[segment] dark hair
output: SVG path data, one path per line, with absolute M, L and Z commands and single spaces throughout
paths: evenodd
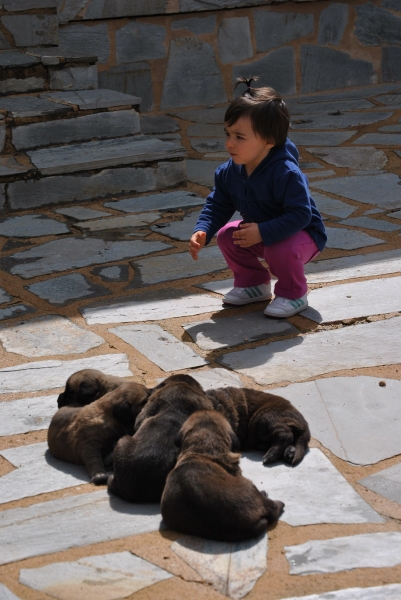
M 248 79 L 244 78 L 238 78 L 234 88 L 243 83 L 247 85 L 246 91 L 240 96 L 231 102 L 225 114 L 224 120 L 227 125 L 232 126 L 242 117 L 249 118 L 254 132 L 264 139 L 273 141 L 276 146 L 284 145 L 287 137 L 290 121 L 290 117 L 289 112 L 285 103 L 274 89 L 269 87 L 253 88 L 251 86 L 252 81 L 257 81 L 259 77 L 252 77 Z

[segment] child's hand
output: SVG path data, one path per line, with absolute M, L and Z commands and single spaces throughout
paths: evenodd
M 244 248 L 254 245 L 263 241 L 257 223 L 241 223 L 239 226 L 240 230 L 233 232 L 234 244 L 238 245 Z
M 202 247 L 203 248 L 206 242 L 206 233 L 202 231 L 196 231 L 192 236 L 189 243 L 189 251 L 191 255 L 194 260 L 198 260 L 198 254 Z

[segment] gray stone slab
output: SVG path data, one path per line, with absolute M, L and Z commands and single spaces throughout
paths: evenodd
M 114 169 L 107 169 L 93 175 L 89 175 L 85 172 L 72 175 L 65 175 L 42 178 L 38 180 L 18 181 L 8 184 L 8 194 L 11 209 L 15 210 L 32 208 L 54 203 L 58 204 L 91 200 L 98 198 L 104 198 L 111 195 L 148 192 L 181 185 L 186 181 L 186 162 L 182 160 L 177 162 L 161 161 L 153 167 L 122 167 Z
M 10 45 L 3 33 L 1 31 L 0 36 L 0 50 L 8 50 L 10 47 Z
M 387 214 L 387 216 L 392 218 L 401 219 L 401 210 L 393 212 Z M 367 212 L 366 214 L 368 214 Z
M 104 339 L 96 334 L 80 327 L 68 319 L 53 315 L 44 316 L 0 327 L 0 340 L 6 351 L 29 357 L 74 354 L 84 353 L 105 343 Z
M 324 195 L 317 192 L 313 192 L 313 197 L 320 212 L 329 215 L 343 218 L 347 217 L 355 211 L 356 207 L 345 203 L 341 201 Z M 308 178 L 311 176 L 308 174 Z
M 110 46 L 107 27 L 107 23 L 100 23 L 92 26 L 88 26 L 84 24 L 77 23 L 69 24 L 59 30 L 59 51 L 63 53 L 66 52 L 74 52 L 79 48 L 81 52 L 88 56 L 97 56 L 100 64 L 108 62 L 110 51 Z
M 191 109 L 183 110 L 175 112 L 171 112 L 170 114 L 183 120 L 195 122 L 202 124 L 207 123 L 211 123 L 224 124 L 224 116 L 227 109 L 228 105 L 224 107 L 214 107 L 195 109 L 197 110 Z
M 307 14 L 287 12 L 275 12 L 271 10 L 254 10 L 253 13 L 255 25 L 255 31 L 257 52 L 264 52 L 278 47 L 283 46 L 296 39 L 310 35 L 314 32 L 314 19 L 313 14 Z
M 23 79 L 9 78 L 0 82 L 0 94 L 11 94 L 24 93 L 38 91 L 42 91 L 45 86 L 45 79 L 38 77 L 27 77 Z
M 213 46 L 203 41 L 193 38 L 177 38 L 171 40 L 167 65 L 162 94 L 161 105 L 162 110 L 178 107 L 217 104 L 227 102 L 227 97 L 224 88 L 222 77 L 214 52 Z M 186 73 L 185 86 L 182 86 L 182 73 Z
M 0 304 L 11 301 L 12 300 L 12 296 L 11 296 L 2 288 L 0 288 Z
M 0 67 L 17 67 L 21 66 L 26 67 L 36 65 L 40 63 L 40 60 L 36 57 L 28 54 L 22 51 L 12 50 L 8 50 L 0 52 Z
M 338 146 L 352 137 L 357 131 L 339 132 L 299 132 L 291 131 L 289 136 L 296 146 L 307 146 L 311 145 L 324 146 Z
M 0 593 L 2 600 L 20 600 L 20 597 L 17 596 L 10 591 L 4 584 L 0 583 Z
M 31 170 L 32 170 L 32 166 L 24 166 L 17 162 L 13 156 L 4 156 L 0 158 L 0 176 L 19 175 L 26 173 Z M 4 142 L 1 141 L 2 136 L 2 132 L 0 127 L 0 148 Z M 4 186 L 1 187 L 4 189 Z
M 59 2 L 58 10 L 58 14 L 59 22 L 63 24 L 68 22 L 74 19 L 79 13 L 82 8 L 87 4 L 87 0 L 66 0 L 60 4 Z
M 328 170 L 324 171 L 320 171 L 315 173 L 307 173 L 308 179 L 313 179 L 317 177 L 328 177 L 335 176 L 336 174 L 336 172 L 332 170 Z
M 151 23 L 143 23 L 139 21 L 131 21 L 116 31 L 116 57 L 117 63 L 127 63 L 135 61 L 144 61 L 154 59 L 166 58 L 166 49 L 164 43 L 166 36 L 166 31 L 165 27 Z
M 174 119 L 166 115 L 155 115 L 151 116 L 141 116 L 140 127 L 142 133 L 146 135 L 153 134 L 158 134 L 175 132 L 181 129 L 180 128 Z
M 393 113 L 389 112 L 356 113 L 350 113 L 326 115 L 310 115 L 306 118 L 301 115 L 291 114 L 291 128 L 296 130 L 311 129 L 345 129 L 349 127 L 353 127 L 375 123 L 386 119 L 392 116 Z
M 151 111 L 154 107 L 154 98 L 151 66 L 146 62 L 129 62 L 131 63 L 117 65 L 99 73 L 99 87 L 115 90 L 122 93 L 137 96 L 141 99 L 141 112 Z
M 401 125 L 390 125 L 388 126 L 380 127 L 378 131 L 382 132 L 399 133 L 401 132 Z
M 355 144 L 379 145 L 382 146 L 400 146 L 401 142 L 401 134 L 379 133 L 369 133 L 361 136 L 356 140 L 352 143 Z
M 323 101 L 321 96 L 317 96 L 309 102 L 303 101 L 298 96 L 295 100 L 289 99 L 286 103 L 292 115 L 293 114 L 314 115 L 319 114 L 328 115 L 335 112 L 360 111 L 364 109 L 369 109 L 374 108 L 373 104 L 367 100 L 364 99 L 360 100 L 355 99 L 341 100 L 340 99 Z
M 373 63 L 365 60 L 353 59 L 350 54 L 338 51 L 328 47 L 306 44 L 301 47 L 301 58 L 302 80 L 301 92 L 303 93 L 345 88 L 346 87 L 362 86 L 377 82 L 377 75 L 374 70 Z
M 48 554 L 86 545 L 159 530 L 161 521 L 160 509 L 158 505 L 147 505 L 129 504 L 116 497 L 111 498 L 106 490 L 35 504 L 29 507 L 12 509 L 1 512 L 0 519 L 0 528 L 3 546 L 0 550 L 0 564 L 6 564 L 34 556 Z M 112 527 L 105 527 L 104 523 L 112 523 Z M 20 544 L 22 538 L 25 544 Z
M 85 207 L 77 206 L 78 207 L 63 208 L 55 210 L 56 213 L 81 221 L 90 220 L 95 218 L 102 217 L 110 216 L 109 212 L 97 210 Z M 110 114 L 116 114 L 115 112 Z
M 0 213 L 6 212 L 5 211 L 5 206 L 6 202 L 5 193 L 5 184 L 0 184 Z
M 377 97 L 377 100 L 381 103 L 388 106 L 393 106 L 393 105 L 397 106 L 397 105 L 401 104 L 401 94 L 394 93 L 394 94 L 385 95 L 381 95 Z
M 346 198 L 364 203 L 372 204 L 380 208 L 386 209 L 401 208 L 401 192 L 400 179 L 397 174 L 389 173 L 370 176 L 358 176 L 340 177 L 333 179 L 313 182 L 313 187 L 324 191 L 333 193 Z
M 63 306 L 82 298 L 92 298 L 105 295 L 110 294 L 110 290 L 102 286 L 91 283 L 85 276 L 79 273 L 73 273 L 65 276 L 49 279 L 26 286 L 30 292 L 52 304 Z
M 196 224 L 200 213 L 197 211 L 187 215 L 180 221 L 176 221 L 169 223 L 152 226 L 151 229 L 156 232 L 160 233 L 174 239 L 185 241 L 190 239 Z M 230 220 L 241 220 L 241 216 L 237 211 Z
M 99 267 L 92 270 L 91 273 L 95 275 L 100 277 L 104 281 L 111 282 L 115 282 L 128 281 L 129 277 L 129 269 L 128 265 L 122 264 L 120 265 L 115 265 L 107 267 Z
M 301 381 L 319 375 L 341 370 L 383 365 L 398 364 L 401 351 L 401 318 L 392 318 L 387 320 L 353 326 L 335 330 L 319 332 L 286 340 L 274 342 L 251 349 L 226 354 L 219 358 L 218 363 L 250 377 L 262 385 L 284 381 Z M 287 368 L 290 363 L 291 369 Z
M 152 213 L 143 213 L 118 217 L 112 217 L 81 222 L 77 222 L 75 226 L 83 230 L 88 230 L 92 232 L 118 229 L 118 230 L 130 227 L 143 227 L 160 219 L 161 214 L 156 212 Z
M 373 147 L 359 148 L 346 147 L 334 148 L 307 148 L 307 151 L 324 161 L 335 166 L 342 167 L 364 170 L 381 170 L 387 163 L 387 157 L 384 152 Z
M 0 321 L 16 317 L 21 317 L 22 315 L 33 314 L 37 312 L 37 309 L 25 304 L 14 304 L 7 307 L 0 309 Z
M 97 369 L 107 374 L 124 377 L 134 375 L 129 369 L 129 363 L 126 354 L 107 354 L 105 355 L 98 355 L 93 357 L 67 361 L 55 360 L 32 362 L 11 367 L 0 369 L 0 393 L 22 393 L 64 387 L 69 376 L 77 371 L 87 368 Z
M 359 484 L 384 497 L 401 505 L 401 463 L 385 469 L 381 470 L 376 473 L 358 481 Z
M 337 248 L 347 250 L 357 249 L 360 248 L 377 245 L 385 243 L 383 240 L 370 236 L 360 231 L 351 230 L 338 227 L 335 228 L 331 227 L 326 227 L 326 231 L 328 238 L 326 247 L 331 248 Z
M 164 14 L 167 9 L 167 0 L 142 0 L 134 2 L 114 2 L 114 0 L 90 0 L 86 9 L 84 18 L 89 19 L 114 18 L 130 16 L 139 16 L 157 14 Z
M 0 128 L 0 152 L 3 151 L 5 143 L 6 133 L 6 129 L 4 125 L 1 125 Z
M 111 242 L 95 239 L 64 238 L 64 239 L 48 242 L 25 251 L 19 252 L 11 257 L 15 263 L 11 269 L 11 273 L 27 279 L 40 275 L 55 273 L 67 270 L 126 259 L 168 249 L 172 246 L 156 241 L 150 242 L 139 240 L 116 242 Z
M 190 139 L 190 143 L 193 149 L 194 149 L 198 152 L 202 153 L 207 152 L 219 152 L 225 150 L 225 141 L 223 137 L 219 138 L 200 138 Z
M 205 199 L 198 196 L 194 193 L 186 190 L 178 190 L 170 192 L 155 194 L 134 198 L 130 198 L 113 202 L 108 202 L 104 203 L 105 207 L 115 209 L 124 212 L 139 212 L 145 210 L 166 210 L 174 208 L 182 208 L 192 206 L 200 206 L 204 204 Z
M 367 3 L 356 8 L 357 19 L 356 21 L 355 32 L 356 37 L 366 46 L 379 46 L 385 43 L 391 44 L 395 44 L 399 43 L 401 32 L 401 19 L 387 10 L 377 6 L 372 3 Z
M 222 124 L 197 123 L 198 124 L 190 125 L 187 129 L 187 135 L 190 137 L 212 137 L 216 138 L 218 137 L 225 138 L 224 128 Z
M 252 61 L 240 66 L 234 66 L 232 69 L 232 79 L 234 83 L 238 77 L 249 77 L 249 73 L 258 73 L 260 76 L 259 86 L 269 85 L 282 94 L 289 95 L 296 93 L 295 58 L 294 50 L 292 46 L 285 46 L 269 53 L 262 58 Z
M 311 435 L 338 457 L 354 464 L 363 465 L 372 464 L 401 453 L 401 444 L 398 432 L 401 413 L 399 398 L 401 381 L 386 379 L 382 385 L 383 379 L 365 376 L 324 378 L 304 383 L 294 384 L 274 390 L 289 400 L 299 409 L 308 421 L 311 431 Z
M 35 166 L 44 174 L 57 174 L 96 169 L 119 165 L 126 165 L 141 162 L 146 162 L 168 158 L 185 157 L 185 149 L 181 146 L 171 142 L 161 142 L 151 137 L 139 136 L 131 137 L 96 141 L 64 146 L 54 147 L 50 149 L 45 148 L 27 153 Z
M 313 169 L 324 169 L 324 166 L 319 164 L 320 163 L 315 162 L 299 161 L 299 166 L 302 170 Z
M 214 178 L 215 172 L 218 166 L 222 164 L 222 160 L 197 160 L 191 159 L 187 161 L 187 179 L 192 182 L 212 188 L 214 185 Z
M 171 25 L 171 29 L 174 30 L 185 29 L 197 35 L 205 33 L 213 33 L 215 29 L 216 25 L 216 15 L 210 15 L 206 17 L 196 17 L 186 18 L 178 20 L 172 21 Z
M 75 562 L 61 562 L 34 569 L 21 569 L 19 580 L 21 584 L 48 594 L 61 600 L 69 600 L 80 597 L 90 598 L 93 593 L 93 581 L 97 584 L 96 597 L 100 600 L 115 600 L 128 596 L 140 590 L 172 577 L 173 575 L 151 563 L 126 551 L 110 554 L 91 556 L 82 558 Z
M 22 47 L 44 45 L 57 45 L 58 41 L 58 20 L 57 15 L 43 14 L 38 15 L 34 14 L 2 16 L 1 21 L 6 30 L 12 34 L 14 41 L 15 47 Z
M 309 595 L 307 596 L 287 598 L 283 600 L 398 600 L 401 590 L 401 584 L 392 584 L 388 585 L 375 587 L 351 588 L 344 589 L 337 591 L 331 591 L 326 593 Z
M 171 544 L 171 549 L 194 570 L 199 574 L 206 583 L 210 585 L 218 592 L 235 600 L 239 600 L 248 594 L 253 588 L 256 582 L 267 569 L 267 558 L 268 542 L 267 533 L 255 540 L 235 543 L 216 542 L 188 536 L 180 538 Z
M 323 540 L 311 540 L 303 544 L 292 546 L 285 546 L 286 557 L 290 565 L 290 575 L 305 575 L 321 573 L 330 573 L 362 568 L 386 568 L 398 565 L 401 561 L 401 532 L 378 532 L 351 536 L 347 536 Z
M 7 110 L 9 116 L 16 117 L 31 117 L 71 112 L 72 107 L 53 103 L 48 100 L 33 96 L 26 96 L 24 97 L 4 97 L 0 99 L 0 109 Z
M 340 44 L 344 31 L 348 23 L 348 17 L 349 9 L 346 4 L 336 3 L 331 3 L 328 7 L 322 10 L 320 17 L 319 24 L 318 43 L 326 45 L 334 45 L 336 46 Z
M 201 314 L 222 309 L 221 300 L 212 296 L 204 294 L 190 295 L 185 295 L 179 290 L 168 290 L 158 292 L 158 298 L 154 300 L 154 294 L 143 294 L 144 298 L 138 295 L 128 298 L 121 298 L 118 302 L 86 307 L 80 310 L 88 325 L 96 324 L 121 323 L 150 321 Z
M 243 475 L 252 481 L 259 490 L 265 490 L 271 499 L 284 501 L 285 509 L 280 519 L 292 526 L 302 526 L 323 523 L 383 523 L 384 519 L 365 502 L 319 449 L 311 448 L 302 461 L 295 469 L 286 464 L 278 463 L 268 467 L 263 467 L 262 460 L 262 453 L 244 453 L 240 462 Z
M 198 260 L 194 261 L 188 252 L 178 253 L 139 260 L 132 263 L 137 274 L 136 281 L 134 280 L 132 287 L 136 287 L 140 285 L 149 285 L 162 282 L 193 277 L 208 273 L 216 272 L 227 269 L 227 264 L 218 247 L 214 246 L 212 247 L 204 248 L 200 254 Z
M 382 0 L 381 2 L 381 6 L 392 9 L 392 10 L 399 11 L 401 10 L 401 5 L 400 0 Z
M 381 209 L 379 209 L 375 208 L 377 209 L 372 209 L 364 212 L 364 215 L 377 214 L 379 214 L 384 212 L 386 212 Z M 384 171 L 379 171 L 382 172 Z M 373 173 L 368 173 L 371 174 Z
M 4 402 L 0 402 L 0 436 L 8 436 L 38 430 L 42 430 L 47 429 L 53 416 L 57 409 L 57 394 L 50 396 L 44 396 L 29 398 L 24 398 L 19 400 Z
M 382 49 L 382 81 L 399 81 L 401 78 L 401 66 L 400 68 L 401 49 L 397 46 L 384 46 Z
M 55 9 L 57 6 L 57 1 L 55 0 L 6 0 L 2 6 L 6 11 L 12 12 L 16 12 L 29 10 L 41 8 L 51 8 Z M 55 12 L 54 10 L 50 12 Z
M 249 21 L 249 17 L 232 17 L 221 20 L 218 31 L 217 39 L 220 59 L 223 64 L 228 64 L 239 61 L 245 60 L 252 57 L 254 53 L 252 45 Z
M 400 83 L 386 83 L 380 85 L 376 84 L 367 86 L 363 86 L 352 89 L 341 89 L 343 90 L 328 93 L 299 95 L 296 97 L 297 101 L 309 103 L 325 101 L 333 101 L 351 99 L 360 99 L 373 98 L 377 95 L 391 93 L 400 88 Z
M 94 89 L 98 88 L 98 73 L 96 64 L 87 66 L 68 67 L 61 70 L 59 69 L 50 69 L 50 89 L 55 90 L 79 90 Z
M 340 221 L 341 224 L 368 229 L 379 231 L 393 232 L 401 229 L 401 225 L 394 224 L 387 221 L 374 219 L 368 218 L 370 217 L 361 216 Z
M 182 342 L 158 325 L 152 324 L 142 325 L 129 325 L 110 329 L 108 330 L 135 348 L 163 370 L 168 371 L 178 370 L 202 366 L 208 364 L 206 360 L 192 350 L 189 346 Z
M 35 214 L 17 217 L 11 217 L 6 219 L 0 220 L 0 236 L 9 237 L 19 237 L 26 238 L 65 234 L 71 232 L 65 224 L 42 215 Z
M 55 103 L 74 105 L 78 106 L 81 110 L 85 110 L 101 108 L 108 108 L 122 106 L 136 106 L 140 104 L 140 98 L 131 95 L 108 89 L 98 89 L 94 90 L 65 91 L 42 94 L 40 98 L 47 98 Z
M 260 340 L 296 334 L 298 330 L 288 322 L 281 320 L 266 319 L 262 312 L 256 312 L 231 317 L 210 319 L 203 321 L 193 322 L 183 327 L 199 347 L 203 350 L 211 350 L 239 345 Z

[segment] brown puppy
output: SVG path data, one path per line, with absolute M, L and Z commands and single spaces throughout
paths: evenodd
M 76 407 L 66 406 L 59 409 L 53 417 L 48 430 L 48 444 L 50 452 L 55 458 L 77 464 L 84 464 L 88 472 L 91 483 L 98 485 L 106 482 L 108 476 L 105 471 L 104 457 L 112 451 L 113 447 L 120 437 L 128 433 L 133 433 L 136 417 L 147 402 L 149 391 L 145 386 L 129 382 L 104 395 L 97 401 L 82 407 Z
M 233 542 L 257 537 L 265 531 L 269 523 L 277 520 L 284 506 L 282 502 L 270 500 L 265 492 L 260 492 L 251 481 L 243 477 L 239 465 L 240 455 L 231 451 L 239 447 L 239 442 L 228 421 L 216 411 L 199 411 L 192 415 L 182 426 L 177 443 L 182 445 L 176 466 L 168 475 L 161 501 L 161 510 L 163 519 L 168 527 L 179 532 L 220 541 Z
M 109 478 L 108 485 L 110 492 L 126 500 L 133 502 L 156 502 L 160 501 L 167 475 L 173 468 L 177 459 L 178 451 L 175 441 L 182 425 L 189 416 L 196 411 L 213 407 L 201 387 L 192 377 L 185 375 L 173 375 L 164 380 L 158 387 L 153 390 L 146 405 L 137 419 L 135 426 L 135 433 L 132 437 L 128 436 L 123 437 L 116 445 L 113 458 L 114 466 L 114 474 Z
M 212 402 L 215 409 L 223 414 L 229 421 L 240 440 L 242 448 L 261 450 L 266 452 L 263 458 L 263 464 L 269 464 L 281 460 L 295 466 L 302 460 L 308 448 L 310 433 L 308 425 L 301 413 L 287 400 L 280 396 L 247 388 L 228 387 L 207 391 L 206 394 Z
M 124 378 L 105 374 L 100 371 L 93 369 L 84 369 L 73 374 L 69 377 L 66 383 L 65 391 L 60 394 L 57 401 L 58 408 L 65 406 L 84 406 L 96 400 L 116 388 L 123 383 L 129 383 Z

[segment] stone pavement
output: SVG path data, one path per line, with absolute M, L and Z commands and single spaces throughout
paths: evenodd
M 187 253 L 187 239 L 213 180 L 214 167 L 224 161 L 223 106 L 145 116 L 143 130 L 148 136 L 180 136 L 187 153 L 188 184 L 177 190 L 166 190 L 1 214 L 0 223 L 0 520 L 0 598 L 81 600 L 130 598 L 152 600 L 247 598 L 251 600 L 376 600 L 401 598 L 401 189 L 401 87 L 393 84 L 287 99 L 292 115 L 291 137 L 297 144 L 313 195 L 325 219 L 330 241 L 322 254 L 308 267 L 309 309 L 285 321 L 264 318 L 262 304 L 223 309 L 220 297 L 232 286 L 232 276 L 213 241 L 195 264 Z M 70 373 L 90 366 L 152 386 L 174 372 L 190 373 L 206 388 L 231 385 L 273 390 L 291 400 L 309 420 L 313 440 L 304 461 L 294 469 L 282 464 L 263 467 L 259 453 L 245 453 L 241 460 L 244 474 L 272 497 L 285 502 L 285 510 L 277 525 L 260 538 L 243 544 L 225 544 L 187 537 L 165 529 L 158 505 L 130 505 L 89 484 L 84 468 L 57 461 L 47 451 L 46 430 L 56 407 L 56 399 Z M 50 170 L 57 157 L 48 152 L 40 157 Z

